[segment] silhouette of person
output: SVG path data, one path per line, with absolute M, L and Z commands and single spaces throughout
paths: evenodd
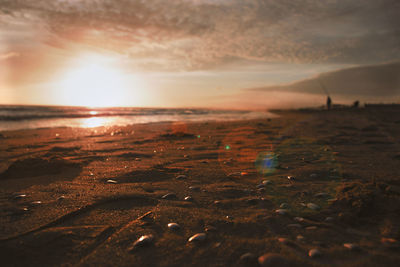
M 327 98 L 327 108 L 328 110 L 331 109 L 332 100 L 331 99 L 329 95 Z

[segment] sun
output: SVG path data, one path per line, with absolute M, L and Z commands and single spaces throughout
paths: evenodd
M 56 83 L 55 88 L 57 93 L 57 97 L 63 104 L 70 105 L 96 107 L 125 106 L 135 103 L 135 98 L 138 99 L 142 93 L 138 79 L 131 74 L 129 75 L 124 72 L 118 64 L 116 59 L 98 55 L 85 55 L 73 60 L 62 74 Z

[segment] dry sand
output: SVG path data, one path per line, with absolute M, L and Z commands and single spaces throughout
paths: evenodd
M 396 107 L 313 111 L 280 112 L 281 118 L 252 121 L 207 123 L 171 123 L 140 125 L 125 127 L 84 129 L 62 128 L 4 132 L 0 136 L 0 223 L 0 258 L 2 266 L 57 266 L 61 265 L 124 266 L 259 266 L 258 259 L 265 266 L 314 266 L 397 266 L 400 259 L 400 176 L 400 109 Z M 133 248 L 133 244 L 141 235 L 153 235 L 151 240 Z M 197 233 L 205 233 L 205 240 L 188 242 L 189 237 Z M 179 230 L 169 229 L 167 225 L 172 222 L 180 224 Z M 308 255 L 311 249 L 317 249 L 315 258 Z

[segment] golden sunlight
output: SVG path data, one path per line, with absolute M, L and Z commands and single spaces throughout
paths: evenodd
M 131 105 L 141 105 L 137 102 L 142 96 L 143 91 L 139 79 L 132 75 L 128 75 L 124 72 L 116 59 L 98 55 L 86 55 L 77 60 L 73 60 L 66 70 L 62 74 L 58 81 L 55 83 L 56 89 L 59 93 L 56 97 L 61 102 L 66 105 L 86 106 L 97 107 L 122 106 Z

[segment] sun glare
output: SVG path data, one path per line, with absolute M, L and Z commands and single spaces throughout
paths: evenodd
M 57 89 L 60 93 L 59 97 L 64 104 L 71 105 L 98 107 L 121 106 L 127 105 L 140 104 L 133 98 L 139 98 L 142 92 L 138 79 L 132 75 L 128 75 L 122 71 L 121 67 L 117 63 L 115 59 L 96 55 L 97 56 L 84 56 L 72 62 L 56 83 Z

